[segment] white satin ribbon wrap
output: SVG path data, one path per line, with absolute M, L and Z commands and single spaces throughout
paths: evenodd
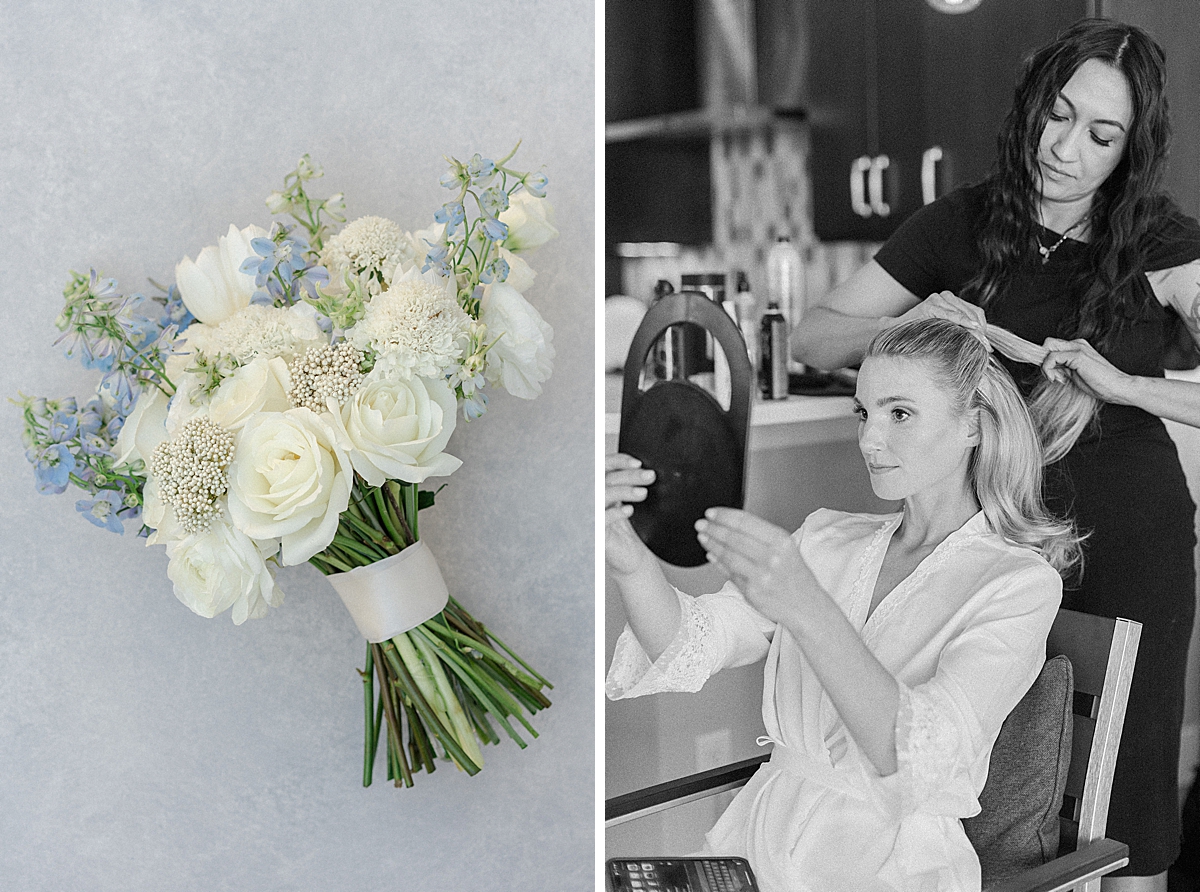
M 326 577 L 339 594 L 361 634 L 371 643 L 380 643 L 417 626 L 439 613 L 448 602 L 448 590 L 435 558 L 423 541 L 419 540 L 395 555 L 369 565 Z

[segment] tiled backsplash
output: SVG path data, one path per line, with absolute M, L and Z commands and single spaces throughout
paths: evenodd
M 808 158 L 808 133 L 802 125 L 784 121 L 772 127 L 720 134 L 712 139 L 713 241 L 708 246 L 663 246 L 656 256 L 625 258 L 622 262 L 624 292 L 649 303 L 657 279 L 668 279 L 678 290 L 682 273 L 726 272 L 728 292 L 732 294 L 739 269 L 746 272 L 762 312 L 766 305 L 766 254 L 779 235 L 788 235 L 806 258 L 806 300 L 810 302 L 842 281 L 873 256 L 879 245 L 855 242 L 821 243 L 814 240 Z

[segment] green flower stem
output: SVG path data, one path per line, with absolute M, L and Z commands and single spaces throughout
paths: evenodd
M 424 664 L 428 666 L 431 677 L 436 686 L 451 727 L 460 745 L 476 765 L 483 766 L 483 759 L 477 740 L 461 704 L 446 675 L 435 649 L 431 647 L 418 626 L 410 634 L 411 639 Z
M 513 712 L 498 707 L 497 702 L 504 703 L 505 697 L 500 689 L 494 685 L 490 685 L 490 692 L 495 698 L 484 692 L 477 682 L 484 680 L 473 678 L 469 669 L 458 655 L 453 653 L 444 644 L 440 646 L 449 664 L 463 682 L 479 700 L 482 705 L 495 716 L 505 730 L 518 744 L 521 748 L 525 748 L 526 744 L 507 722 L 504 716 Z M 509 700 L 507 705 L 516 708 L 516 704 Z
M 418 489 L 416 484 L 405 484 L 402 488 L 404 499 L 405 516 L 408 518 L 414 541 L 419 538 L 419 533 L 418 524 L 419 502 Z
M 420 690 L 400 658 L 393 640 L 384 644 L 383 651 L 388 663 L 399 679 L 399 684 L 411 698 L 416 711 L 432 734 L 445 748 L 452 759 L 470 775 L 476 774 L 480 769 L 463 751 L 452 735 L 438 719 L 432 708 L 422 695 Z
M 504 671 L 509 673 L 519 680 L 522 684 L 535 689 L 539 686 L 538 680 L 520 670 L 502 655 L 476 638 L 462 634 L 445 625 L 428 620 L 421 628 L 430 631 L 434 631 L 448 641 L 463 649 L 469 649 L 498 664 Z
M 386 496 L 392 519 L 403 531 L 406 537 L 406 541 L 410 544 L 417 541 L 416 528 L 416 510 L 413 510 L 411 517 L 407 516 L 405 507 L 402 507 L 401 490 L 401 485 L 394 481 L 388 480 L 382 489 Z
M 366 654 L 366 668 L 360 671 L 364 687 L 364 720 L 365 724 L 364 747 L 363 787 L 370 787 L 372 780 L 372 772 L 377 744 L 377 728 L 373 718 L 375 700 L 373 686 L 374 664 L 372 651 L 368 643 Z
M 380 519 L 397 552 L 412 543 L 397 530 L 398 525 L 394 519 L 381 489 L 373 489 L 371 494 Z
M 369 645 L 374 652 L 375 668 L 379 676 L 381 693 L 389 731 L 389 742 L 394 739 L 398 751 L 397 766 L 400 770 L 400 778 L 404 780 L 408 786 L 412 786 L 412 778 L 407 765 L 403 758 L 401 747 L 402 738 L 399 719 L 395 712 L 391 690 L 384 667 L 385 649 L 378 644 Z
M 411 700 L 405 699 L 404 708 L 409 728 L 409 750 L 413 766 L 423 765 L 427 773 L 432 773 L 436 768 L 434 748 Z
M 388 536 L 378 532 L 365 522 L 349 512 L 343 512 L 339 524 L 339 532 L 350 538 L 352 532 L 362 537 L 362 541 L 368 542 L 384 551 L 390 555 L 398 553 L 399 549 Z
M 360 487 L 358 478 L 356 477 L 352 488 L 349 506 L 359 518 L 371 524 L 378 532 L 383 533 L 384 529 Z
M 388 556 L 382 550 L 351 539 L 338 533 L 333 537 L 333 544 L 341 548 L 344 552 L 359 556 L 364 559 L 367 564 L 376 562 Z

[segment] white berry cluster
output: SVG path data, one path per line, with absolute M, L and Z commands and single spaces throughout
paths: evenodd
M 212 519 L 220 511 L 217 500 L 227 489 L 228 481 L 227 469 L 234 454 L 234 436 L 232 432 L 222 429 L 206 417 L 197 417 L 187 422 L 175 438 L 159 443 L 151 456 L 150 471 L 158 485 L 162 500 L 171 507 L 184 530 L 190 534 L 208 529 Z
M 318 413 L 325 411 L 327 398 L 333 397 L 339 406 L 347 402 L 357 390 L 363 378 L 361 368 L 363 353 L 345 341 L 333 346 L 327 345 L 308 349 L 290 362 L 288 366 L 292 383 L 288 394 L 294 406 L 307 408 Z

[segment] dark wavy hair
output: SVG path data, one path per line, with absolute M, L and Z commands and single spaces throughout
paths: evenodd
M 965 287 L 983 307 L 1000 295 L 1019 266 L 1037 260 L 1040 176 L 1036 160 L 1041 136 L 1059 93 L 1083 62 L 1094 58 L 1122 72 L 1132 95 L 1133 117 L 1122 160 L 1097 192 L 1089 219 L 1091 235 L 1084 262 L 1075 273 L 1071 289 L 1082 296 L 1077 312 L 1065 320 L 1060 336 L 1087 338 L 1102 348 L 1128 320 L 1142 318 L 1144 296 L 1139 288 L 1126 287 L 1141 270 L 1141 251 L 1149 226 L 1165 199 L 1159 192 L 1170 140 L 1164 52 L 1149 34 L 1138 27 L 1105 19 L 1081 19 L 1026 59 L 1015 91 L 1013 104 L 999 132 L 997 166 L 989 181 L 987 214 L 976 237 L 984 260 L 979 272 Z

